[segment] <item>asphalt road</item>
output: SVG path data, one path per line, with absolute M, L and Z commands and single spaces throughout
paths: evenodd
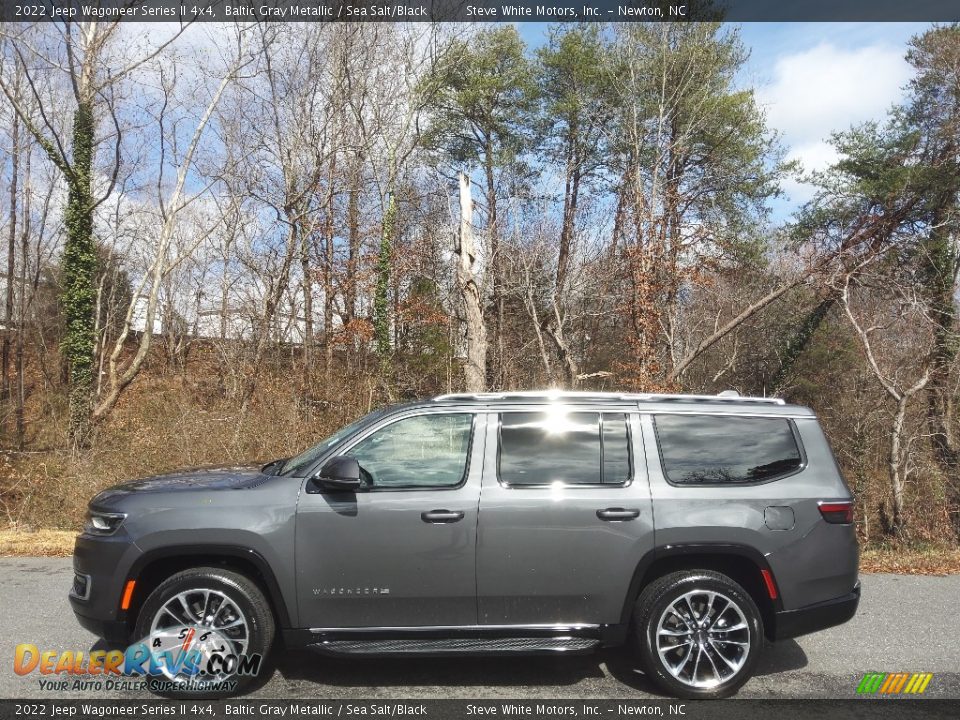
M 740 697 L 767 698 L 851 698 L 863 672 L 935 672 L 925 696 L 960 699 L 960 576 L 938 577 L 867 575 L 862 578 L 863 596 L 857 616 L 845 626 L 766 647 L 756 676 L 741 690 Z M 591 656 L 558 657 L 355 660 L 332 659 L 306 652 L 287 652 L 276 659 L 276 667 L 252 694 L 252 698 L 487 698 L 633 698 L 658 697 L 624 651 L 604 651 Z M 83 697 L 84 693 L 51 693 L 40 688 L 37 674 L 18 676 L 13 671 L 14 646 L 23 642 L 35 643 L 41 650 L 90 650 L 98 640 L 78 625 L 65 597 L 71 580 L 71 559 L 25 558 L 0 558 L 0 698 Z M 87 692 L 90 698 L 131 698 L 137 693 L 119 692 L 108 695 Z

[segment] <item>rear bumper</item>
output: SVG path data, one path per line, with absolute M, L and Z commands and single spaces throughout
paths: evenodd
M 771 640 L 782 640 L 796 637 L 815 632 L 848 622 L 855 614 L 860 600 L 861 589 L 859 581 L 850 594 L 793 610 L 775 612 L 774 625 Z

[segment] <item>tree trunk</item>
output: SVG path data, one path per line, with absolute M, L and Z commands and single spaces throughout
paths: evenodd
M 388 191 L 388 196 L 384 214 L 377 261 L 374 303 L 374 332 L 376 348 L 382 375 L 389 370 L 391 348 L 390 325 L 390 304 L 389 300 L 391 276 L 391 259 L 393 239 L 396 223 L 396 199 L 392 186 Z
M 892 515 L 890 523 L 890 533 L 898 539 L 904 539 L 905 530 L 904 507 L 904 462 L 902 446 L 902 438 L 907 405 L 910 395 L 902 395 L 898 401 L 891 429 L 891 441 L 888 461 L 892 503 Z
M 14 112 L 11 134 L 11 173 L 9 211 L 9 229 L 6 280 L 6 290 L 3 339 L 2 347 L 2 396 L 4 403 L 8 403 L 12 398 L 10 379 L 9 375 L 11 354 L 11 340 L 13 317 L 16 237 L 18 208 L 19 150 L 19 116 Z M 4 412 L 4 424 L 6 416 Z
M 356 318 L 357 291 L 358 280 L 357 272 L 361 248 L 361 241 L 359 219 L 360 188 L 362 175 L 362 157 L 358 152 L 351 173 L 347 205 L 348 253 L 346 275 L 345 310 L 346 315 L 345 320 L 347 325 Z
M 561 299 L 564 295 L 572 242 L 574 238 L 581 177 L 580 169 L 577 165 L 575 149 L 571 146 L 568 151 L 562 226 L 560 234 L 557 268 L 552 304 L 553 312 L 546 325 L 546 333 L 554 343 L 565 373 L 566 385 L 571 388 L 576 388 L 579 383 L 579 368 L 565 335 L 563 306 Z
M 301 258 L 302 288 L 304 303 L 303 311 L 304 315 L 303 360 L 304 366 L 303 370 L 304 386 L 308 386 L 311 372 L 312 360 L 312 349 L 314 336 L 313 313 L 313 293 L 312 270 L 310 259 L 310 250 L 309 233 L 301 231 Z
M 90 99 L 78 102 L 73 124 L 73 159 L 71 172 L 68 178 L 68 198 L 66 212 L 66 239 L 62 258 L 63 284 L 61 299 L 66 325 L 62 351 L 69 370 L 70 391 L 69 396 L 69 432 L 75 446 L 85 445 L 89 434 L 95 352 L 94 309 L 96 290 L 96 255 L 93 231 L 91 181 L 94 135 L 93 103 Z
M 464 306 L 466 337 L 466 363 L 464 369 L 465 389 L 469 392 L 484 392 L 486 388 L 487 358 L 487 338 L 479 286 L 473 270 L 473 264 L 476 256 L 473 235 L 473 222 L 472 218 L 473 206 L 470 181 L 467 175 L 461 171 L 459 179 L 460 228 L 455 250 L 457 257 L 456 278 Z
M 553 342 L 557 350 L 559 358 L 563 366 L 567 387 L 576 388 L 580 382 L 580 369 L 575 357 L 564 335 L 562 320 L 556 298 L 553 304 L 553 320 L 547 324 L 547 334 Z
M 25 400 L 24 350 L 26 329 L 27 287 L 27 270 L 31 221 L 31 166 L 30 153 L 28 152 L 25 159 L 24 180 L 25 196 L 23 210 L 24 219 L 20 232 L 20 262 L 18 283 L 20 290 L 18 301 L 16 347 L 16 441 L 18 450 L 23 450 L 25 443 L 25 415 L 24 410 Z M 40 264 L 38 259 L 38 269 Z
M 334 332 L 333 327 L 334 305 L 334 269 L 335 257 L 334 251 L 335 217 L 334 212 L 335 185 L 337 172 L 337 153 L 332 153 L 330 159 L 328 168 L 327 191 L 325 202 L 325 223 L 323 231 L 323 292 L 324 296 L 323 309 L 324 357 L 324 382 L 325 388 L 329 389 L 333 366 L 334 350 Z
M 503 304 L 500 265 L 497 196 L 495 184 L 494 165 L 494 148 L 489 146 L 485 150 L 485 166 L 487 217 L 487 227 L 489 258 L 488 264 L 491 289 L 491 301 L 493 340 L 494 354 L 486 370 L 491 374 L 489 381 L 490 386 L 501 387 L 504 381 L 503 374 L 504 355 L 503 348 Z
M 949 478 L 955 478 L 960 465 L 960 447 L 957 440 L 954 420 L 955 408 L 951 375 L 958 353 L 958 338 L 956 330 L 956 310 L 954 298 L 958 259 L 951 235 L 952 225 L 949 220 L 956 211 L 954 197 L 952 193 L 939 204 L 934 214 L 926 255 L 928 266 L 927 291 L 929 295 L 929 314 L 933 327 L 934 346 L 931 355 L 932 374 L 927 391 L 927 418 L 934 458 L 942 473 Z M 955 507 L 960 505 L 960 483 L 947 483 L 948 502 Z M 954 533 L 960 536 L 960 516 L 958 516 L 954 528 Z
M 562 228 L 561 226 L 555 287 L 557 293 L 561 293 L 565 283 L 568 270 L 570 252 L 576 227 L 576 215 L 577 211 L 581 178 L 579 168 L 574 167 L 573 149 L 568 152 L 570 156 L 566 173 Z
M 808 346 L 811 339 L 831 310 L 836 304 L 839 298 L 836 292 L 832 291 L 821 300 L 803 320 L 786 341 L 777 372 L 771 385 L 774 396 L 783 392 L 786 383 L 794 366 Z

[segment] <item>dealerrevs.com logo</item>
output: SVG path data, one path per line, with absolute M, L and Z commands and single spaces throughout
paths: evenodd
M 15 647 L 14 672 L 22 676 L 38 674 L 41 689 L 45 691 L 99 691 L 147 689 L 157 692 L 183 691 L 230 692 L 237 686 L 236 676 L 257 676 L 262 662 L 262 655 L 237 653 L 235 642 L 213 628 L 198 626 L 182 626 L 154 631 L 150 636 L 122 650 L 92 651 L 41 651 L 35 644 L 23 643 Z
M 914 695 L 924 693 L 933 677 L 933 673 L 868 673 L 863 676 L 856 690 L 856 694 L 885 695 Z

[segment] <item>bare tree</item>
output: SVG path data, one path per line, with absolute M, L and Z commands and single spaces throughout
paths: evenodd
M 192 194 L 185 193 L 185 187 L 194 165 L 194 156 L 210 120 L 226 88 L 252 60 L 245 46 L 244 31 L 238 30 L 235 56 L 216 87 L 206 107 L 197 121 L 191 138 L 182 156 L 173 160 L 176 165 L 176 179 L 172 189 L 166 197 L 162 190 L 163 175 L 158 173 L 158 208 L 162 224 L 153 245 L 153 257 L 139 284 L 127 311 L 123 327 L 113 346 L 107 366 L 107 386 L 96 402 L 92 415 L 94 421 L 100 421 L 113 409 L 123 392 L 139 374 L 149 353 L 157 321 L 160 293 L 165 279 L 207 236 L 199 232 L 193 242 L 179 255 L 171 256 L 171 245 L 184 209 L 205 192 L 206 188 Z M 128 359 L 123 359 L 126 343 L 131 333 L 141 297 L 145 297 L 144 326 L 135 353 Z M 165 101 L 158 116 L 158 129 L 162 136 L 166 131 L 166 108 L 173 92 L 172 81 L 164 81 L 163 88 Z M 162 167 L 167 158 L 160 158 Z
M 865 325 L 857 316 L 851 294 L 851 274 L 844 277 L 841 293 L 841 301 L 847 317 L 858 338 L 871 371 L 885 392 L 896 405 L 889 429 L 888 473 L 893 510 L 889 519 L 889 531 L 898 537 L 904 536 L 906 525 L 904 514 L 904 487 L 910 472 L 911 444 L 905 435 L 908 406 L 912 399 L 927 386 L 933 369 L 929 351 L 922 353 L 917 363 L 916 350 L 911 347 L 909 359 L 893 351 L 891 343 L 900 344 L 905 335 L 922 335 L 920 345 L 928 345 L 932 329 L 922 301 L 910 288 L 891 288 L 896 294 L 890 307 L 881 297 L 873 314 L 878 317 L 869 325 Z M 877 335 L 886 334 L 888 367 L 883 367 L 877 348 Z M 903 377 L 912 371 L 914 378 Z

